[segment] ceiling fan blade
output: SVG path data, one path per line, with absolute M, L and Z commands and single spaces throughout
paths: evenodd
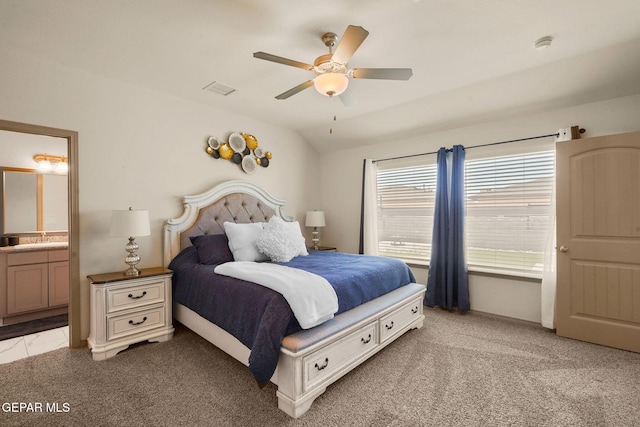
M 356 68 L 352 70 L 352 78 L 375 79 L 402 80 L 408 80 L 412 75 L 412 68 Z
M 347 28 L 333 54 L 332 59 L 334 61 L 341 64 L 347 64 L 355 52 L 370 33 L 362 27 L 349 25 Z
M 354 96 L 352 91 L 348 88 L 343 92 L 343 93 L 339 95 L 339 97 L 345 107 L 349 107 L 357 102 L 355 97 Z
M 253 54 L 254 58 L 256 58 L 274 62 L 303 69 L 308 70 L 308 71 L 313 70 L 313 66 L 309 64 L 297 61 L 282 57 L 270 54 L 263 52 L 254 52 Z
M 286 99 L 289 97 L 294 95 L 311 86 L 313 86 L 313 80 L 309 80 L 275 97 L 277 99 Z

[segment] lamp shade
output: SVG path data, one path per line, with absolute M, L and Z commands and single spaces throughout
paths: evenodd
M 325 216 L 323 211 L 308 211 L 306 214 L 305 226 L 310 227 L 325 227 Z
M 130 208 L 129 210 L 116 210 L 112 211 L 111 225 L 110 230 L 110 235 L 116 237 L 129 237 L 146 236 L 150 235 L 150 228 L 149 215 L 147 210 L 134 210 Z
M 339 73 L 328 72 L 318 75 L 314 80 L 314 86 L 318 92 L 326 96 L 336 96 L 342 94 L 347 89 L 348 83 L 348 79 L 345 74 Z

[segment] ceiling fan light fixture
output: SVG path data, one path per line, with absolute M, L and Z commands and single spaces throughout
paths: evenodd
M 327 73 L 319 74 L 314 80 L 314 86 L 319 93 L 326 96 L 336 96 L 342 94 L 347 89 L 348 83 L 348 79 L 346 74 L 329 72 Z

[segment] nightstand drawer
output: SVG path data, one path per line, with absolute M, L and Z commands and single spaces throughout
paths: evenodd
M 110 313 L 130 308 L 139 307 L 158 303 L 164 301 L 165 280 L 161 279 L 151 280 L 144 283 L 136 285 L 107 290 L 107 313 Z
M 110 340 L 164 326 L 165 322 L 164 314 L 165 310 L 164 305 L 132 313 L 109 317 L 107 327 L 107 340 Z

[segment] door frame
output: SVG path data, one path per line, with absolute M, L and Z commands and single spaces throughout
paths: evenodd
M 67 140 L 67 155 L 69 168 L 68 173 L 68 215 L 69 289 L 69 304 L 68 308 L 69 322 L 69 347 L 74 348 L 86 347 L 86 341 L 82 341 L 81 332 L 80 278 L 79 271 L 79 218 L 78 165 L 78 132 L 74 131 L 10 121 L 0 120 L 0 130 L 63 138 Z

